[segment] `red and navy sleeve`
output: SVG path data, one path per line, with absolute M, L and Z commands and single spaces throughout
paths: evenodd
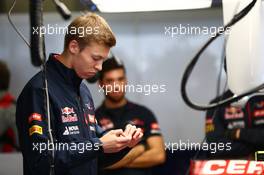
M 156 135 L 160 136 L 161 134 L 161 130 L 158 122 L 152 111 L 148 110 L 149 109 L 144 108 L 144 117 L 145 123 L 144 134 L 144 138 L 147 138 L 151 136 L 158 136 Z
M 45 116 L 43 99 L 43 90 L 39 89 L 34 89 L 28 85 L 29 86 L 25 87 L 17 102 L 16 115 L 16 120 L 19 136 L 19 142 L 21 150 L 23 154 L 24 162 L 24 172 L 31 172 L 28 174 L 34 174 L 45 175 L 49 173 L 49 157 L 47 151 L 40 152 L 40 147 L 41 143 L 47 143 L 48 137 L 47 129 L 47 125 L 45 121 Z

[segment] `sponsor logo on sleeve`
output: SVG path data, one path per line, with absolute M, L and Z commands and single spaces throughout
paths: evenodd
M 258 119 L 260 120 L 256 120 L 254 121 L 255 125 L 263 125 L 264 123 L 264 119 Z
M 43 134 L 43 130 L 41 126 L 37 125 L 33 125 L 29 130 L 29 134 L 30 136 L 34 134 L 38 134 L 42 135 Z
M 243 121 L 236 121 L 232 122 L 228 123 L 228 124 L 227 128 L 230 129 L 236 129 L 241 128 L 245 128 L 245 122 Z
M 152 123 L 151 125 L 151 129 L 154 129 L 159 130 L 160 128 L 158 124 L 159 123 Z
M 255 103 L 255 105 L 254 106 L 258 108 L 264 108 L 264 101 L 262 101 Z
M 206 124 L 205 129 L 206 133 L 213 132 L 215 129 L 215 127 L 213 123 L 213 119 L 209 118 L 211 119 L 207 119 L 206 122 Z
M 137 118 L 134 118 L 133 120 L 129 122 L 130 124 L 138 126 L 144 126 L 145 122 L 144 124 L 144 121 Z
M 106 130 L 114 128 L 114 124 L 109 118 L 103 117 L 103 118 L 99 120 L 99 122 L 103 130 Z
M 255 110 L 254 113 L 254 117 L 263 117 L 264 115 L 264 109 L 260 110 Z
M 29 118 L 28 121 L 28 123 L 31 123 L 33 121 L 42 121 L 42 119 L 41 114 L 36 113 L 32 113 Z
M 151 123 L 150 128 L 151 129 L 150 132 L 152 134 L 160 133 L 160 128 L 158 124 L 159 123 L 154 122 L 156 123 Z

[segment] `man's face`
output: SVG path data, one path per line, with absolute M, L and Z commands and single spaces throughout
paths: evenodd
M 102 81 L 100 81 L 100 86 L 104 88 L 106 97 L 107 98 L 113 102 L 118 102 L 122 100 L 125 96 L 125 86 L 127 83 L 126 76 L 124 70 L 121 68 L 112 70 L 109 71 L 104 73 Z
M 102 69 L 102 64 L 105 58 L 106 59 L 107 58 L 110 48 L 96 43 L 92 43 L 88 46 L 86 46 L 83 50 L 79 51 L 75 54 L 74 55 L 73 63 L 73 67 L 79 77 L 83 79 L 88 79 L 93 77 L 96 73 Z

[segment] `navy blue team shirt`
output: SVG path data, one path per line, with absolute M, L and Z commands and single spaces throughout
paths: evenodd
M 104 131 L 108 131 L 112 129 L 122 128 L 125 129 L 126 124 L 131 124 L 136 126 L 137 128 L 141 128 L 144 134 L 141 144 L 146 144 L 147 139 L 152 136 L 161 136 L 161 131 L 157 120 L 153 113 L 147 108 L 141 105 L 136 104 L 129 101 L 128 100 L 127 104 L 121 107 L 111 109 L 106 107 L 104 103 L 96 110 L 96 116 L 98 123 Z M 109 170 L 103 170 L 98 173 L 101 175 L 151 175 L 151 168 L 119 168 L 121 169 Z
M 97 158 L 103 154 L 100 138 L 103 132 L 97 124 L 95 117 L 93 100 L 87 87 L 77 75 L 73 69 L 69 69 L 56 59 L 56 54 L 51 54 L 49 59 L 46 64 L 47 75 L 49 90 L 50 108 L 53 133 L 55 140 L 55 163 L 55 175 L 97 175 Z M 16 118 L 16 122 L 19 134 L 19 141 L 23 157 L 23 163 L 24 175 L 49 175 L 51 156 L 51 151 L 44 149 L 48 144 L 48 130 L 47 117 L 45 107 L 44 78 L 44 73 L 41 71 L 34 76 L 26 85 L 20 95 L 17 102 Z M 111 161 L 115 160 L 119 159 L 127 153 L 127 149 L 122 154 L 118 154 L 114 160 L 112 157 Z M 64 147 L 57 145 L 64 144 Z M 40 145 L 42 146 L 41 152 Z

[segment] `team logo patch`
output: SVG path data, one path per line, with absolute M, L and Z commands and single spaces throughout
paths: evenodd
M 160 128 L 158 124 L 159 123 L 153 123 L 149 126 L 151 126 L 150 129 L 151 127 L 150 133 L 155 134 L 159 134 L 160 132 Z
M 227 127 L 229 129 L 246 128 L 245 127 L 245 122 L 243 121 L 233 121 L 235 122 L 230 122 Z
M 33 121 L 42 121 L 42 119 L 41 114 L 36 113 L 32 113 L 29 118 L 28 121 L 30 123 Z
M 135 118 L 130 122 L 129 123 L 133 125 L 138 125 L 136 126 L 141 125 L 139 126 L 144 126 L 145 122 L 144 124 L 144 121 L 137 118 Z
M 152 123 L 151 125 L 151 129 L 154 129 L 159 130 L 160 128 L 158 124 L 159 123 Z
M 261 119 L 254 121 L 255 125 L 263 125 L 264 123 L 264 119 Z
M 235 107 L 227 107 L 225 110 L 225 119 L 237 119 L 242 118 L 244 117 L 244 113 L 242 109 L 243 108 Z
M 80 134 L 79 127 L 77 126 L 65 126 L 65 132 L 64 130 L 63 135 L 73 135 Z
M 254 117 L 263 117 L 264 115 L 264 110 L 255 110 L 254 113 Z
M 61 118 L 62 116 L 62 121 L 63 123 L 76 122 L 78 121 L 78 118 L 75 112 L 74 113 L 74 108 L 64 107 L 66 108 L 61 109 L 62 114 Z
M 103 130 L 106 130 L 114 128 L 114 125 L 112 121 L 108 118 L 105 118 L 105 117 L 101 119 L 100 118 L 99 122 Z
M 213 123 L 213 119 L 206 119 L 206 124 L 212 124 Z
M 42 135 L 43 133 L 42 127 L 38 125 L 33 125 L 29 130 L 29 134 L 30 136 L 34 134 L 35 132 L 35 134 L 39 134 Z
M 264 108 L 264 101 L 259 101 L 261 102 L 255 103 L 255 107 L 260 108 Z

